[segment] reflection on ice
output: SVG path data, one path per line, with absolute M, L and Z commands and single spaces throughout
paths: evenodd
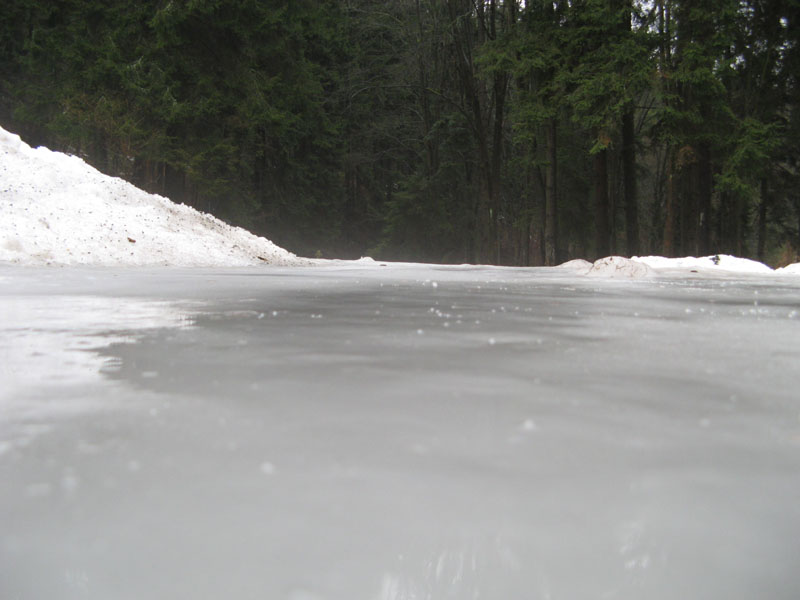
M 6 433 L 0 441 L 0 452 L 11 447 L 10 438 L 19 444 L 28 443 L 34 430 L 50 427 L 26 423 L 33 418 L 48 418 L 59 413 L 70 413 L 98 407 L 112 399 L 111 387 L 101 375 L 120 367 L 120 358 L 100 356 L 99 351 L 114 344 L 132 344 L 148 330 L 190 327 L 195 322 L 186 309 L 173 302 L 85 295 L 24 296 L 0 296 L 0 361 L 2 372 L 0 387 L 0 406 L 5 416 Z

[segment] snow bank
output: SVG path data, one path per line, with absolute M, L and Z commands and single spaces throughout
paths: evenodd
M 774 272 L 769 266 L 753 260 L 721 254 L 697 258 L 693 257 L 675 258 L 668 258 L 657 256 L 633 257 L 633 260 L 646 264 L 652 268 L 661 270 L 672 269 L 695 271 L 727 271 L 739 273 L 770 273 Z
M 648 277 L 654 274 L 653 270 L 647 265 L 641 262 L 617 256 L 610 256 L 596 261 L 586 273 L 588 276 L 612 278 L 636 279 Z
M 752 274 L 757 275 L 800 275 L 800 263 L 774 270 L 764 264 L 753 260 L 721 254 L 703 257 L 668 258 L 660 256 L 636 256 L 630 259 L 617 256 L 612 256 L 600 259 L 592 263 L 579 259 L 573 260 L 559 265 L 559 269 L 567 269 L 581 275 L 603 278 L 635 279 L 656 276 L 674 276 L 699 275 L 727 277 Z
M 582 259 L 574 259 L 558 265 L 558 268 L 570 270 L 578 272 L 585 274 L 591 269 L 592 265 L 589 261 Z
M 637 279 L 653 275 L 653 270 L 644 264 L 630 259 L 618 256 L 610 256 L 598 260 L 593 263 L 582 259 L 576 259 L 560 264 L 557 268 L 571 271 L 579 275 L 586 275 L 591 277 L 620 279 Z
M 243 266 L 268 263 L 281 265 L 300 264 L 303 260 L 262 238 L 184 205 L 178 205 L 161 196 L 149 194 L 122 180 L 104 175 L 78 158 L 43 148 L 32 149 L 17 136 L 0 128 L 0 261 L 24 264 L 83 264 L 113 266 L 138 265 L 211 266 Z
M 781 274 L 787 274 L 800 275 L 800 263 L 795 263 L 775 270 L 776 273 Z

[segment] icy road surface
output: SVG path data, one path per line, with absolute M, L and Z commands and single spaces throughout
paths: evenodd
M 0 598 L 7 600 L 192 600 L 631 599 L 797 599 L 800 588 L 800 278 L 657 278 L 639 281 L 594 280 L 563 271 L 356 265 L 303 268 L 202 269 L 0 268 Z

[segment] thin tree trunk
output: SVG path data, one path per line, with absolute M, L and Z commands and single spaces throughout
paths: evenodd
M 558 264 L 558 249 L 557 194 L 557 127 L 556 120 L 552 119 L 546 127 L 546 142 L 547 162 L 545 178 L 545 264 L 550 266 Z
M 662 252 L 666 257 L 672 257 L 674 253 L 675 223 L 675 210 L 677 199 L 677 185 L 675 169 L 675 162 L 674 149 L 669 149 L 668 154 L 667 177 L 667 187 L 665 200 L 663 245 Z
M 430 133 L 433 126 L 433 119 L 430 105 L 427 80 L 424 57 L 421 49 L 424 32 L 422 22 L 422 14 L 420 4 L 420 0 L 416 0 L 416 13 L 418 24 L 417 37 L 418 53 L 417 60 L 418 80 L 421 106 L 422 110 L 424 139 L 427 153 L 426 175 L 429 176 L 437 170 L 438 166 L 437 145 Z
M 609 239 L 610 235 L 609 220 L 608 168 L 607 165 L 607 150 L 603 149 L 594 155 L 594 173 L 595 195 L 596 219 L 596 253 L 598 257 L 606 257 L 609 253 Z
M 695 201 L 695 191 L 691 185 L 694 165 L 685 165 L 676 176 L 676 184 L 678 192 L 677 200 L 679 208 L 678 227 L 679 231 L 678 236 L 678 242 L 676 250 L 679 256 L 683 256 L 689 254 L 696 254 L 695 250 L 687 251 L 690 246 L 690 236 L 689 231 L 694 225 L 691 215 Z M 689 181 L 687 186 L 687 177 Z
M 795 208 L 797 215 L 797 227 L 795 249 L 795 253 L 800 253 L 800 196 L 794 196 L 794 202 Z
M 626 248 L 629 256 L 639 255 L 639 233 L 636 166 L 634 114 L 632 109 L 624 113 L 622 117 L 622 149 L 625 217 L 626 231 Z
M 738 256 L 744 256 L 744 203 L 741 194 L 736 193 L 735 210 L 735 254 Z
M 708 144 L 702 144 L 699 149 L 699 157 L 698 172 L 699 216 L 697 241 L 698 247 L 698 254 L 703 256 L 708 255 L 711 251 L 711 220 L 713 179 L 711 159 L 711 152 Z
M 494 78 L 494 121 L 491 166 L 490 200 L 492 208 L 492 232 L 495 255 L 495 264 L 501 264 L 501 245 L 499 225 L 500 221 L 501 199 L 501 177 L 503 153 L 503 134 L 505 102 L 508 85 L 508 76 L 504 73 L 495 73 Z
M 758 260 L 764 262 L 765 258 L 766 239 L 767 229 L 767 209 L 769 201 L 769 195 L 768 182 L 766 178 L 762 178 L 760 182 L 760 191 L 761 199 L 758 212 L 758 227 L 757 256 Z

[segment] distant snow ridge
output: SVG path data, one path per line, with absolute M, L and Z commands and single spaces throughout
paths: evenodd
M 17 136 L 0 128 L 0 261 L 27 264 L 82 264 L 112 266 L 137 265 L 210 266 L 243 266 L 260 264 L 297 265 L 306 262 L 265 239 L 182 204 L 176 204 L 163 197 L 147 193 L 120 179 L 104 175 L 78 158 L 43 148 L 32 149 Z

